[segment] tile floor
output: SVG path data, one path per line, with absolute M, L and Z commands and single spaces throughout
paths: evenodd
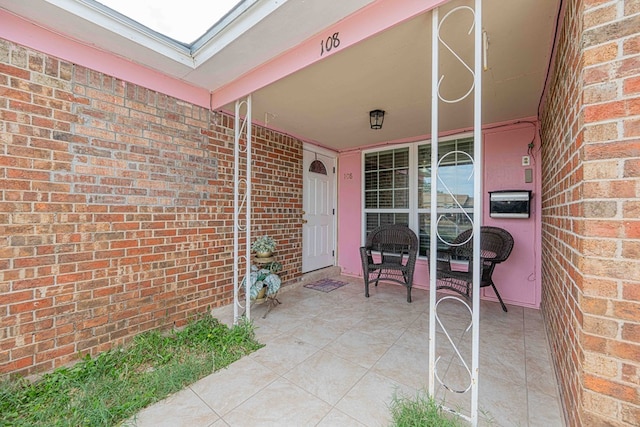
M 258 339 L 265 347 L 139 413 L 128 425 L 143 426 L 235 427 L 240 426 L 389 426 L 391 421 L 388 406 L 394 393 L 411 397 L 428 387 L 428 350 L 429 296 L 426 290 L 413 289 L 413 303 L 407 304 L 405 288 L 384 283 L 372 290 L 370 299 L 365 298 L 361 280 L 341 276 L 334 278 L 350 284 L 327 293 L 296 285 L 284 289 L 278 297 L 282 303 L 262 319 L 267 306 L 255 306 L 252 311 Z M 481 345 L 479 391 L 480 425 L 513 426 L 564 426 L 541 315 L 537 310 L 511 306 L 508 313 L 503 313 L 498 303 L 483 301 L 481 305 Z M 444 335 L 439 333 L 437 341 L 443 357 L 437 368 L 452 388 L 466 388 L 464 366 L 452 357 Z M 470 315 L 457 303 L 444 301 L 441 320 L 457 341 L 467 324 Z M 470 407 L 469 396 L 448 392 L 441 386 L 436 395 L 448 406 L 465 412 Z M 214 315 L 222 321 L 232 322 L 232 310 L 230 306 L 215 311 Z M 470 355 L 470 345 L 463 341 L 459 346 L 463 355 Z

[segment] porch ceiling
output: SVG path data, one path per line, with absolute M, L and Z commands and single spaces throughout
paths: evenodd
M 431 15 L 424 13 L 329 56 L 258 90 L 253 93 L 253 118 L 272 127 L 332 149 L 343 150 L 371 144 L 420 138 L 430 133 Z M 328 6 L 327 0 L 245 1 L 247 8 L 261 11 L 253 23 L 246 23 L 246 16 L 209 31 L 212 42 L 202 39 L 190 46 L 179 44 L 132 21 L 115 20 L 94 2 L 86 0 L 0 0 L 0 8 L 20 16 L 38 25 L 149 67 L 212 92 L 321 32 L 374 0 L 334 1 Z M 483 27 L 489 36 L 488 70 L 483 73 L 483 123 L 492 123 L 536 116 L 546 76 L 560 0 L 484 0 Z M 445 70 L 442 91 L 446 96 L 455 98 L 466 92 L 472 78 L 451 56 L 441 51 L 441 69 Z M 461 14 L 452 17 L 444 31 L 446 39 L 470 64 L 472 52 L 468 48 L 471 17 Z M 441 130 L 466 129 L 472 122 L 471 105 L 469 101 L 441 108 Z M 383 129 L 375 132 L 369 128 L 368 111 L 378 108 L 386 111 Z M 442 7 L 446 9 L 466 2 L 455 0 Z M 305 25 L 291 25 L 302 21 Z M 224 107 L 233 110 L 231 104 Z
M 256 120 L 267 121 L 269 125 L 337 150 L 346 150 L 360 146 L 399 140 L 410 140 L 431 133 L 431 13 L 425 13 L 364 41 L 253 93 L 253 115 Z M 488 68 L 483 74 L 483 123 L 487 124 L 537 116 L 548 67 L 559 4 L 559 0 L 485 0 L 483 15 L 484 28 L 489 36 Z M 441 74 L 445 75 L 441 88 L 441 93 L 452 100 L 468 91 L 473 78 L 452 56 L 441 49 Z M 467 14 L 453 15 L 447 22 L 445 38 L 457 52 L 461 52 L 468 64 L 473 65 L 473 50 L 468 48 L 474 34 L 467 36 L 471 20 Z M 440 104 L 440 129 L 444 131 L 468 128 L 473 124 L 472 96 L 456 105 Z M 379 130 L 370 130 L 368 112 L 378 108 L 386 111 L 383 128 Z M 445 9 L 462 2 L 453 2 L 441 8 Z

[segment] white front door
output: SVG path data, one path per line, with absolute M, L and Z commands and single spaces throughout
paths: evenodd
M 303 153 L 304 176 L 303 193 L 303 248 L 302 269 L 303 273 L 334 265 L 335 255 L 335 238 L 334 234 L 335 210 L 334 188 L 335 184 L 335 158 L 305 149 Z

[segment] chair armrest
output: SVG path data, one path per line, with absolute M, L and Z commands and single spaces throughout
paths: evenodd
M 373 258 L 372 257 L 372 249 L 369 247 L 364 246 L 359 248 L 360 253 L 362 261 L 365 262 L 365 259 L 368 263 L 372 263 Z

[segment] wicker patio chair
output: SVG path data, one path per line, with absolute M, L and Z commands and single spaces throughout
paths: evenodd
M 439 252 L 437 264 L 437 289 L 445 289 L 452 290 L 470 299 L 472 293 L 473 273 L 473 245 L 472 230 L 470 229 L 457 236 L 452 245 L 447 251 Z M 510 233 L 502 228 L 487 226 L 482 226 L 480 240 L 482 264 L 481 282 L 480 287 L 492 287 L 502 307 L 503 311 L 507 313 L 507 309 L 492 279 L 492 275 L 497 264 L 505 261 L 509 256 L 513 248 L 514 241 Z M 454 267 L 457 263 L 458 268 Z
M 374 282 L 377 287 L 379 280 L 395 282 L 404 285 L 407 289 L 407 302 L 411 302 L 411 292 L 413 277 L 419 244 L 416 234 L 405 225 L 383 225 L 371 231 L 366 240 L 366 245 L 360 248 L 365 287 L 365 296 L 369 298 L 369 284 Z

